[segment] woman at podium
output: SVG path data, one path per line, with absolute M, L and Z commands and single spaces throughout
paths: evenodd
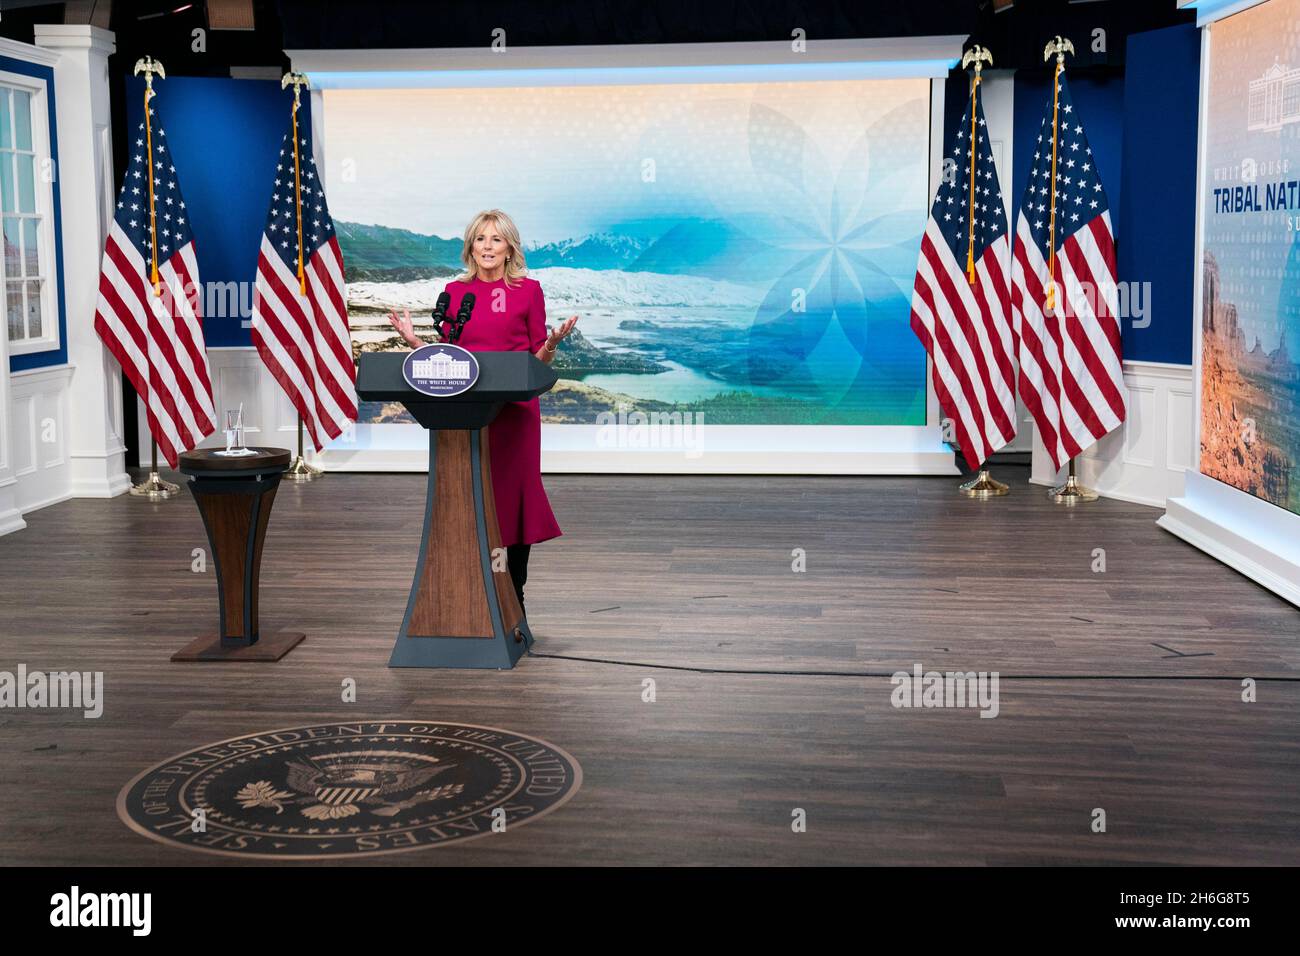
M 552 363 L 559 343 L 572 331 L 579 317 L 575 315 L 548 331 L 541 283 L 528 277 L 520 234 L 513 220 L 499 209 L 481 211 L 466 228 L 461 259 L 467 271 L 446 285 L 445 291 L 451 298 L 446 314 L 455 316 L 466 293 L 475 295 L 470 321 L 465 324 L 458 344 L 470 351 L 530 351 L 543 362 Z M 495 505 L 511 576 L 521 607 L 531 545 L 562 535 L 542 483 L 540 463 L 541 425 L 539 398 L 507 404 L 488 428 L 489 454 Z M 387 316 L 404 341 L 415 349 L 426 343 L 414 333 L 408 309 Z

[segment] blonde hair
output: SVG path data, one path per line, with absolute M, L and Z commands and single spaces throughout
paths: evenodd
M 478 278 L 478 266 L 473 256 L 474 239 L 488 222 L 494 223 L 509 247 L 508 258 L 505 264 L 504 276 L 507 286 L 513 286 L 513 281 L 526 275 L 527 269 L 519 231 L 513 220 L 501 209 L 490 209 L 479 212 L 468 226 L 464 234 L 464 245 L 460 256 L 467 271 L 457 277 L 457 281 L 468 282 Z

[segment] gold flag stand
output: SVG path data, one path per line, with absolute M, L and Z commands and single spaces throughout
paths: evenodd
M 301 415 L 299 415 L 297 433 L 297 454 L 287 470 L 282 477 L 286 480 L 297 482 L 306 482 L 314 480 L 322 476 L 323 471 L 310 465 L 305 461 L 304 452 L 304 425 Z
M 143 497 L 151 501 L 160 501 L 169 499 L 178 495 L 181 490 L 177 484 L 162 479 L 158 471 L 157 440 L 151 440 L 151 465 L 150 472 L 147 478 L 129 489 L 129 493 L 134 496 Z
M 1070 505 L 1079 503 L 1096 501 L 1099 497 L 1097 492 L 1079 483 L 1077 476 L 1075 459 L 1071 458 L 1069 462 L 1067 478 L 1065 483 L 1052 489 L 1048 494 L 1049 498 L 1056 503 Z
M 959 493 L 967 497 L 978 499 L 984 499 L 1009 495 L 1009 486 L 992 478 L 990 472 L 986 469 L 981 469 L 975 478 L 960 485 Z

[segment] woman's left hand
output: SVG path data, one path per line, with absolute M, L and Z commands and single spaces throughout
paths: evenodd
M 562 323 L 559 327 L 553 327 L 549 332 L 546 345 L 552 348 L 558 347 L 560 342 L 570 334 L 575 327 L 580 316 L 574 315 Z
M 549 362 L 554 356 L 560 342 L 570 334 L 576 326 L 579 316 L 573 315 L 557 327 L 553 327 L 549 330 L 547 340 L 536 356 Z

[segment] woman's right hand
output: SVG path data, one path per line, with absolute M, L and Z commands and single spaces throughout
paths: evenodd
M 403 309 L 400 316 L 395 308 L 388 313 L 388 320 L 404 341 L 413 349 L 421 347 L 424 343 L 414 334 L 412 321 L 409 310 Z

